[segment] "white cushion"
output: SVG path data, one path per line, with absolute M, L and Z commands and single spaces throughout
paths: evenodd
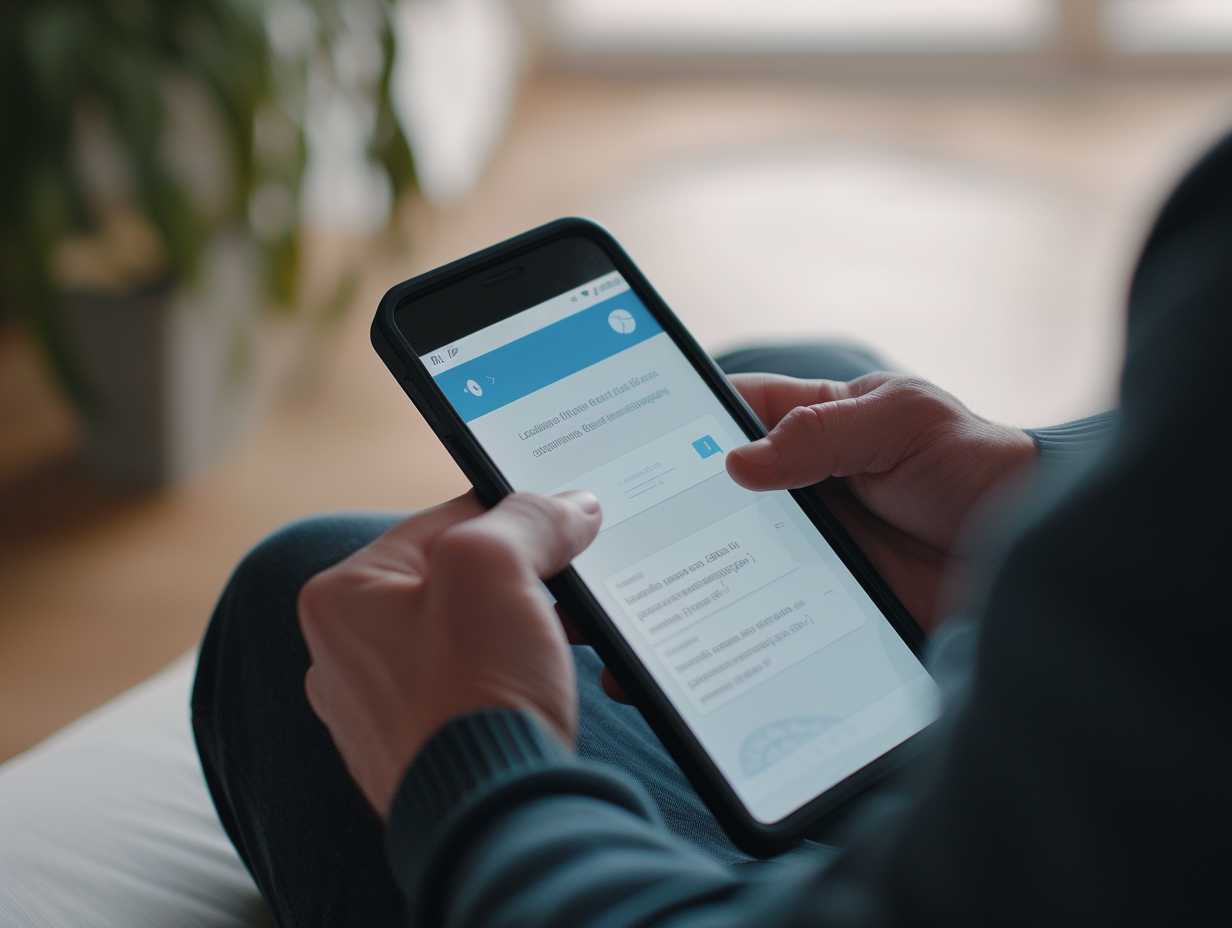
M 190 733 L 188 702 L 195 656 L 187 655 L 157 675 L 71 725 L 42 744 L 0 766 L 0 925 L 46 928 L 137 928 L 144 926 L 231 928 L 273 924 L 262 900 L 218 822 L 201 773 Z

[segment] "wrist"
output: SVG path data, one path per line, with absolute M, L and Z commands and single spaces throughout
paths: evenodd
M 496 713 L 512 713 L 531 720 L 546 736 L 554 739 L 563 751 L 573 752 L 576 739 L 576 714 L 565 713 L 562 718 L 546 711 L 532 700 L 504 689 L 473 686 L 451 692 L 444 686 L 435 689 L 447 698 L 432 700 L 419 715 L 414 725 L 415 735 L 409 751 L 401 751 L 401 761 L 392 765 L 389 780 L 388 799 L 380 805 L 378 810 L 386 818 L 394 788 L 428 745 L 444 731 L 464 719 Z
M 443 688 L 447 694 L 441 705 L 441 726 L 458 717 L 490 711 L 512 711 L 530 716 L 546 731 L 555 736 L 567 749 L 572 750 L 576 741 L 577 723 L 577 691 L 572 659 L 566 655 L 560 665 L 542 668 L 539 675 L 534 677 L 524 672 L 511 673 L 503 667 L 487 672 L 474 671 L 472 680 L 449 689 Z

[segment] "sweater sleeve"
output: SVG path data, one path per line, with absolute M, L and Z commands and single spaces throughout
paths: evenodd
M 1115 412 L 1105 412 L 1060 425 L 1026 430 L 1035 443 L 1044 467 L 1061 466 L 1087 460 L 1107 445 L 1116 426 L 1117 417 Z
M 727 868 L 668 832 L 640 788 L 616 769 L 578 761 L 528 715 L 497 709 L 453 720 L 431 739 L 410 768 L 396 796 L 389 821 L 388 850 L 394 872 L 410 904 L 407 924 L 453 926 L 623 926 L 656 923 L 721 928 L 761 917 L 776 925 L 808 904 L 810 878 L 820 871 L 815 861 L 789 857 L 764 867 Z
M 637 784 L 604 768 L 582 762 L 527 713 L 494 709 L 451 720 L 427 742 L 406 773 L 391 808 L 387 838 L 389 856 L 396 864 L 394 873 L 406 897 L 423 905 L 413 924 L 443 924 L 441 887 L 461 853 L 505 810 L 549 796 L 604 810 L 609 817 L 618 813 L 636 827 L 658 828 L 659 820 L 654 807 Z

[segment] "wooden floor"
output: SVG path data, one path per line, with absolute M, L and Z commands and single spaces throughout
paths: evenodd
M 76 464 L 74 420 L 46 386 L 22 337 L 0 331 L 0 760 L 17 752 L 194 646 L 231 566 L 257 540 L 281 523 L 318 510 L 414 509 L 460 491 L 465 483 L 368 348 L 367 325 L 378 297 L 390 283 L 534 224 L 564 214 L 591 214 L 613 230 L 707 346 L 715 350 L 747 340 L 833 335 L 875 344 L 896 363 L 947 385 L 980 412 L 1026 425 L 1093 411 L 1113 400 L 1125 279 L 1143 224 L 1167 179 L 1232 118 L 1232 84 L 1211 80 L 958 90 L 737 81 L 646 83 L 540 77 L 526 87 L 508 137 L 479 188 L 449 207 L 410 203 L 404 216 L 405 250 L 390 241 L 368 245 L 362 284 L 351 312 L 283 384 L 259 424 L 204 474 L 154 495 L 118 496 L 92 483 Z M 357 247 L 321 240 L 322 250 Z

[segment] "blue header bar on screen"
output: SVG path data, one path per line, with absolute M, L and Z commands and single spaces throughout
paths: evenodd
M 436 375 L 434 379 L 464 421 L 469 422 L 661 333 L 663 329 L 632 291 L 625 292 L 573 314 Z

